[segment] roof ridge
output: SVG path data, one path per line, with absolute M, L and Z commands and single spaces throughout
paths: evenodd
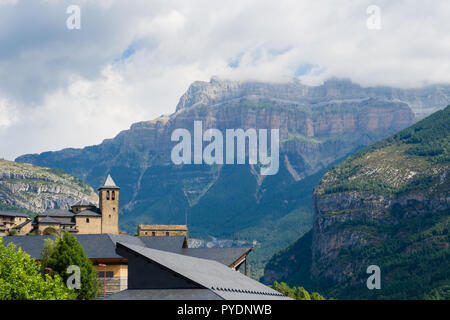
M 110 174 L 108 174 L 108 175 L 103 185 L 103 186 L 100 187 L 100 189 L 103 188 L 119 188 L 115 183 Z

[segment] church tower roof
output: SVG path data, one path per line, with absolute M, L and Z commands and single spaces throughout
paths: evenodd
M 112 178 L 110 174 L 108 174 L 108 176 L 104 184 L 98 189 L 120 189 L 115 183 Z

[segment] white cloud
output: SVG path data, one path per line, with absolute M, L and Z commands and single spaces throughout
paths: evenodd
M 17 4 L 18 0 L 0 0 L 0 6 L 3 5 L 11 5 L 13 6 Z
M 46 1 L 36 2 L 0 0 L 0 4 L 9 3 L 15 6 L 3 6 L 0 15 L 0 94 L 0 157 L 12 158 L 20 154 L 95 144 L 129 127 L 132 122 L 148 120 L 160 115 L 173 112 L 180 96 L 194 80 L 208 80 L 213 75 L 240 80 L 285 81 L 293 77 L 300 67 L 302 81 L 316 85 L 329 76 L 347 77 L 364 85 L 386 85 L 409 87 L 430 83 L 450 83 L 450 1 L 443 0 L 424 3 L 418 0 L 386 1 L 275 1 L 245 0 L 237 2 L 203 0 L 189 1 L 183 0 L 77 1 L 81 8 L 82 29 L 69 31 L 65 28 L 66 8 L 71 1 Z M 366 8 L 373 3 L 381 8 L 382 29 L 378 31 L 368 30 Z
M 4 130 L 11 126 L 16 121 L 18 117 L 18 113 L 15 107 L 11 103 L 8 99 L 0 98 L 0 131 Z

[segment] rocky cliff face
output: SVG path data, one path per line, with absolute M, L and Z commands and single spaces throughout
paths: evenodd
M 316 189 L 313 198 L 315 215 L 313 229 L 310 235 L 273 259 L 266 269 L 266 282 L 281 279 L 296 282 L 305 283 L 327 294 L 340 298 L 450 298 L 448 287 L 450 283 L 450 254 L 449 250 L 450 208 L 450 106 L 445 109 L 383 141 L 361 151 L 333 168 L 324 175 Z M 366 268 L 370 265 L 379 265 L 383 276 L 382 290 L 371 291 L 366 288 Z M 308 265 L 300 275 L 294 268 L 302 263 Z M 287 268 L 281 266 L 292 256 L 294 263 Z
M 19 157 L 16 161 L 60 168 L 82 179 L 93 186 L 99 185 L 106 174 L 110 172 L 121 188 L 120 228 L 133 234 L 138 223 L 188 223 L 192 237 L 207 239 L 211 237 L 245 241 L 250 245 L 255 239 L 258 244 L 253 255 L 258 261 L 254 262 L 255 268 L 262 268 L 263 262 L 279 249 L 287 245 L 312 227 L 311 193 L 321 174 L 333 163 L 360 148 L 385 137 L 413 123 L 414 114 L 406 103 L 380 100 L 366 96 L 356 99 L 351 99 L 351 92 L 337 84 L 326 93 L 309 94 L 306 87 L 297 83 L 284 85 L 268 84 L 238 83 L 213 79 L 210 83 L 194 83 L 180 100 L 176 113 L 150 121 L 136 123 L 113 139 L 105 140 L 102 144 L 81 149 L 69 149 Z M 194 120 L 202 120 L 204 130 L 215 127 L 223 132 L 227 129 L 280 129 L 280 170 L 276 176 L 260 176 L 254 165 L 190 165 L 176 166 L 171 162 L 170 153 L 176 143 L 171 141 L 171 133 L 178 128 L 185 128 L 192 132 Z M 346 99 L 333 99 L 342 96 Z
M 269 99 L 280 102 L 298 104 L 304 106 L 317 106 L 322 104 L 349 102 L 359 102 L 369 98 L 392 102 L 402 102 L 408 104 L 417 117 L 421 118 L 445 107 L 450 99 L 450 85 L 433 85 L 412 89 L 405 89 L 386 87 L 363 87 L 346 79 L 331 79 L 318 86 L 307 86 L 296 80 L 289 83 L 275 84 L 256 82 L 239 82 L 214 78 L 209 82 L 195 82 L 181 98 L 176 110 L 180 111 L 201 105 L 218 105 L 246 97 Z
M 0 209 L 4 210 L 13 209 L 24 209 L 32 212 L 39 213 L 52 208 L 68 209 L 71 205 L 79 200 L 84 199 L 93 202 L 98 202 L 97 197 L 93 190 L 79 179 L 64 173 L 59 170 L 38 167 L 4 160 L 0 160 Z

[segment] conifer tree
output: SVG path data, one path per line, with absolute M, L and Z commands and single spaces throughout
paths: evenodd
M 96 299 L 100 291 L 100 283 L 97 278 L 97 273 L 89 259 L 87 257 L 81 245 L 75 237 L 66 232 L 65 232 L 54 240 L 48 240 L 46 241 L 42 255 L 42 272 L 50 272 L 50 274 L 58 274 L 64 281 L 66 283 L 71 274 L 67 273 L 69 266 L 78 266 L 80 269 L 80 289 L 73 289 L 75 292 L 78 300 Z

